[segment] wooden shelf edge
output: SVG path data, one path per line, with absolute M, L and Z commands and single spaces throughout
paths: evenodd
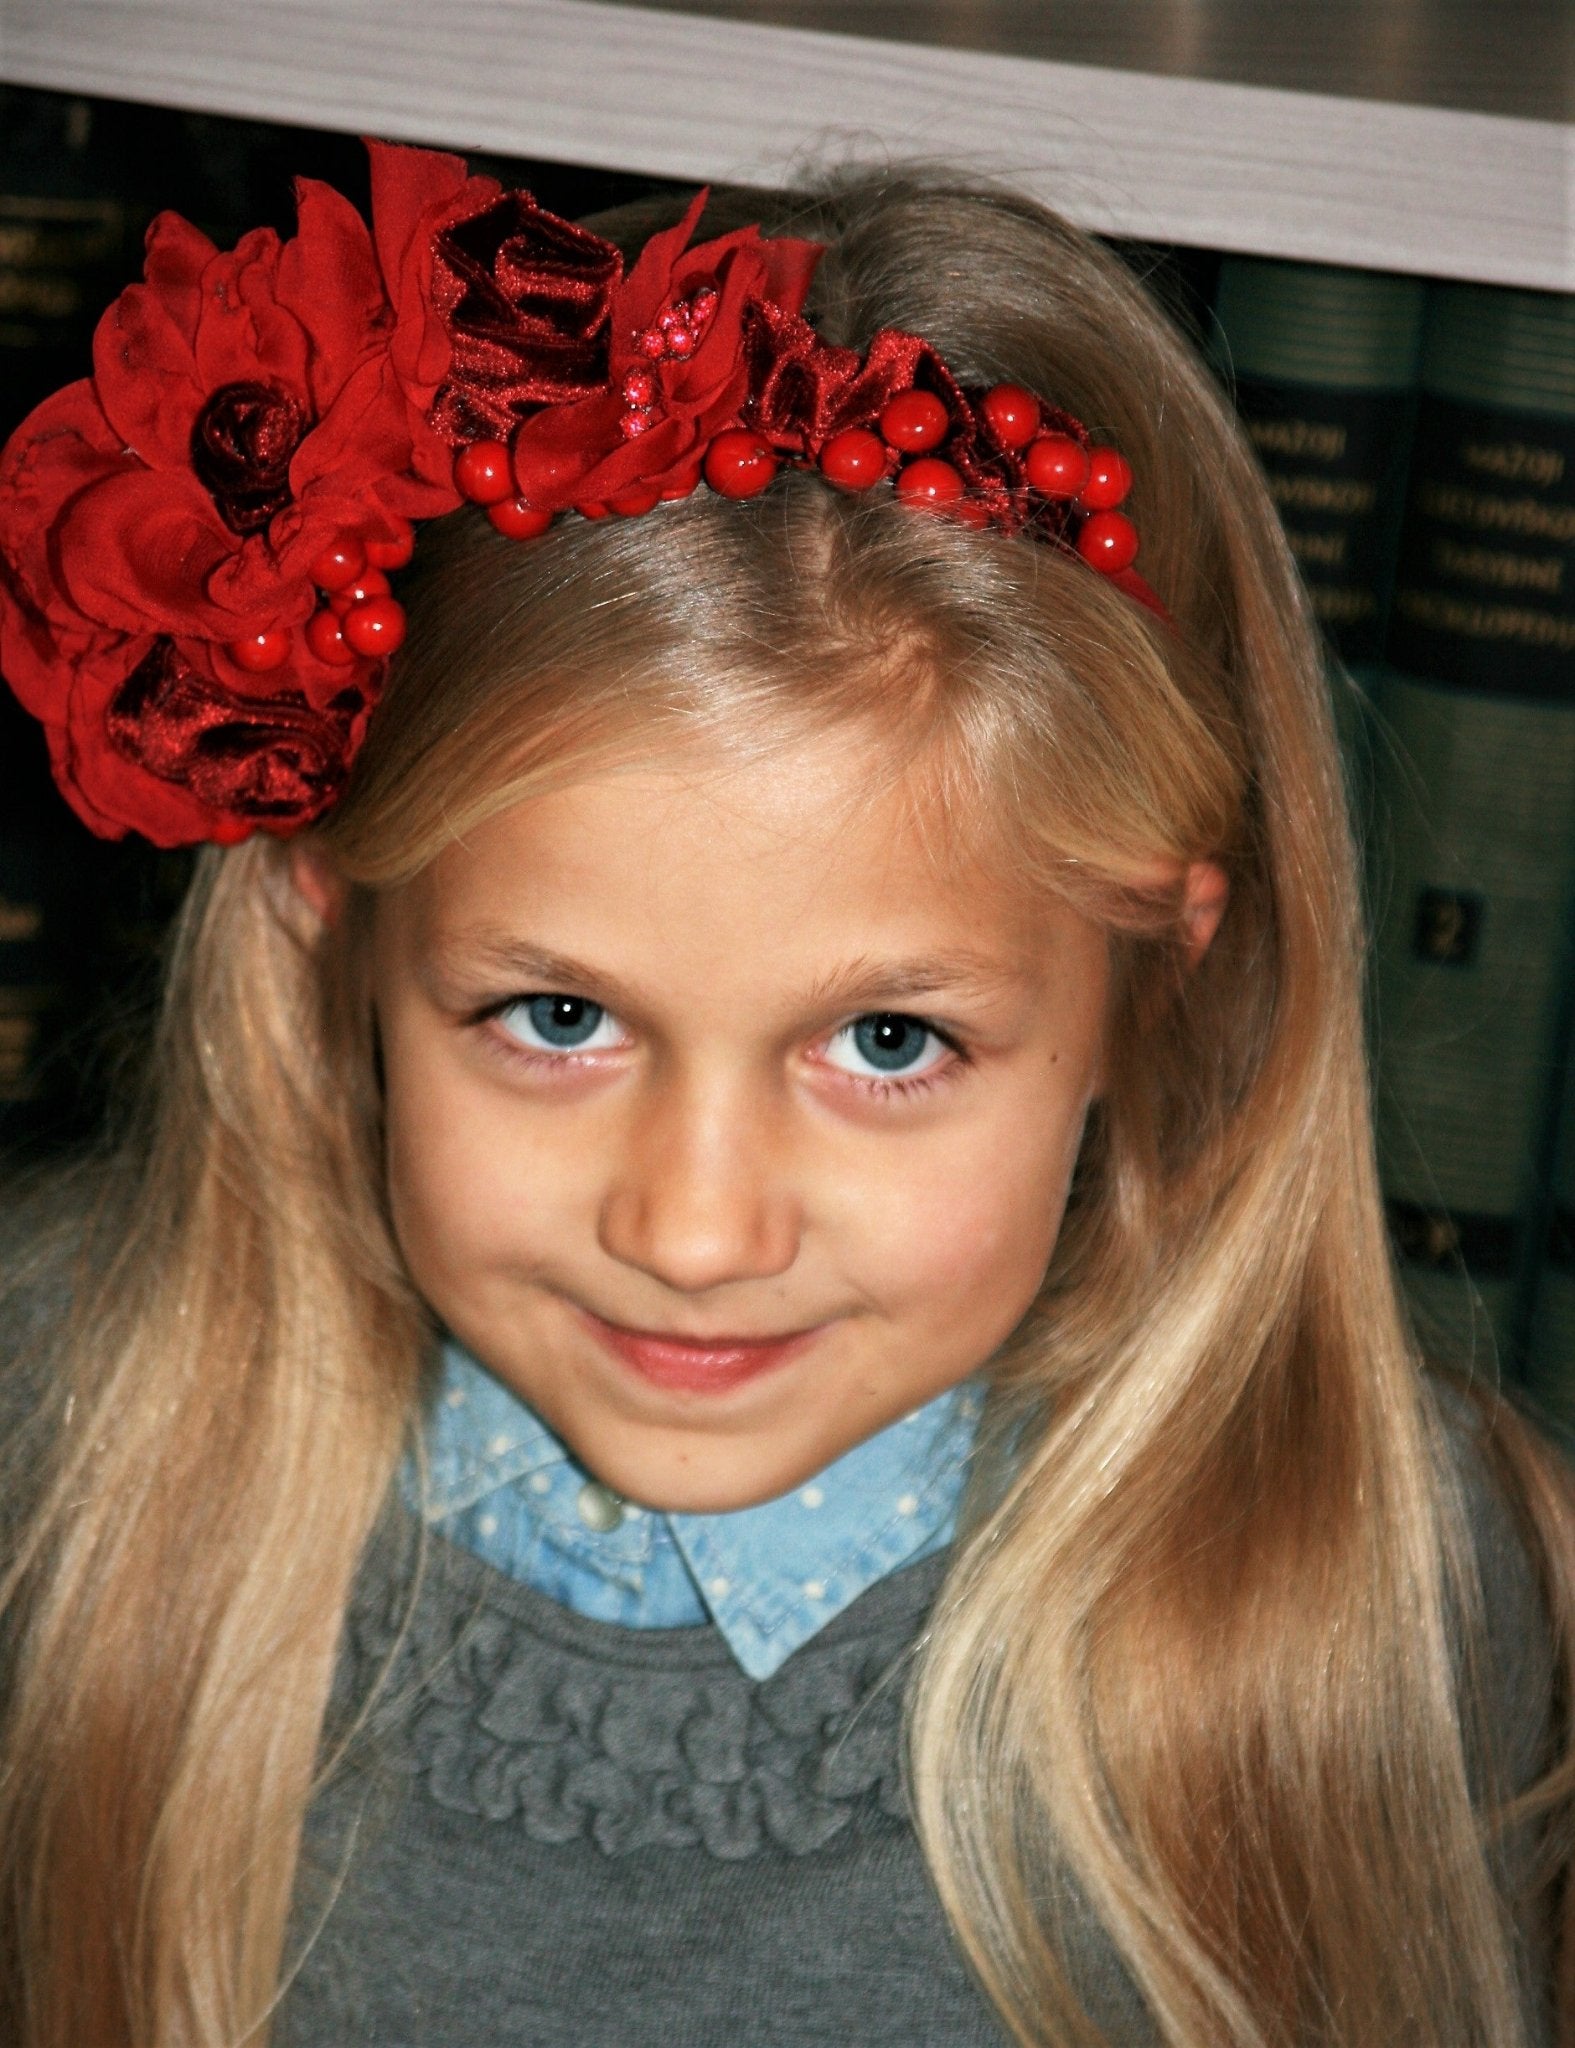
M 1102 233 L 1550 290 L 1575 290 L 1575 129 L 1555 123 L 1079 66 L 580 0 L 250 0 L 0 0 L 0 76 L 12 83 L 694 180 L 774 183 L 814 163 L 923 156 L 1012 180 Z

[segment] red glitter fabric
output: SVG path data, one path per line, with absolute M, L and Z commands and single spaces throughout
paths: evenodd
M 365 691 L 348 683 L 324 709 L 316 708 L 296 689 L 250 698 L 197 671 L 168 641 L 159 640 L 126 679 L 108 705 L 103 726 L 110 746 L 129 764 L 154 777 L 184 787 L 211 813 L 239 824 L 264 825 L 276 820 L 299 826 L 321 814 L 339 794 L 348 773 L 349 756 L 371 704 Z
M 453 356 L 429 416 L 436 431 L 453 446 L 486 437 L 505 439 L 534 410 L 590 398 L 605 388 L 608 373 L 609 323 L 614 293 L 623 273 L 622 255 L 611 243 L 542 209 L 527 192 L 510 192 L 440 229 L 435 236 L 431 295 L 448 333 Z

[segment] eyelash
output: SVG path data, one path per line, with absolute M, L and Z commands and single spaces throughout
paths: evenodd
M 829 1036 L 833 1038 L 866 1015 L 899 1014 L 924 1027 L 954 1056 L 947 1062 L 910 1078 L 854 1074 L 844 1069 L 832 1069 L 844 1083 L 849 1083 L 870 1099 L 882 1101 L 898 1098 L 912 1100 L 959 1077 L 972 1063 L 965 1048 L 954 1036 L 927 1018 L 911 1013 L 866 1013 L 850 1018 Z M 527 1069 L 558 1068 L 587 1057 L 570 1049 L 555 1053 L 522 1045 L 501 1031 L 486 1034 L 488 1043 L 495 1056 Z M 483 1029 L 513 1008 L 532 1002 L 539 995 L 561 991 L 533 991 L 503 998 L 475 1013 L 469 1021 L 474 1028 Z

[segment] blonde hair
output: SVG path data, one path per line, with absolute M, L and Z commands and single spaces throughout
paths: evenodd
M 1472 1803 L 1481 1742 L 1456 1677 L 1481 1628 L 1459 1481 L 1395 1299 L 1373 1167 L 1359 1013 L 1360 934 L 1353 866 L 1315 636 L 1264 488 L 1219 395 L 1120 264 L 1062 221 L 1013 196 L 895 175 L 794 202 L 791 228 L 828 242 L 811 307 L 830 338 L 860 343 L 880 324 L 925 332 L 967 380 L 1014 379 L 1053 396 L 1129 455 L 1146 572 L 1174 615 L 1170 631 L 1069 558 L 789 477 L 748 506 L 698 496 L 631 522 L 568 522 L 522 549 L 465 513 L 424 535 L 408 596 L 412 631 L 346 798 L 320 835 L 358 891 L 339 930 L 308 913 L 274 841 L 204 855 L 176 940 L 143 1113 L 74 1233 L 69 1305 L 32 1359 L 44 1385 L 16 1462 L 39 1470 L 6 1583 L 11 1680 L 0 1794 L 0 2023 L 22 2048 L 206 2048 L 266 2040 L 336 1654 L 353 1583 L 410 1428 L 431 1335 L 383 1209 L 374 1053 L 360 942 L 370 893 L 404 882 L 472 822 L 595 761 L 699 730 L 729 746 L 778 747 L 837 718 L 877 727 L 896 761 L 936 762 L 960 821 L 985 818 L 1019 874 L 1095 915 L 1111 932 L 1114 1005 L 1108 1090 L 1090 1125 L 1073 1205 L 1036 1307 L 999 1359 L 974 1505 L 909 1688 L 915 1820 L 940 1894 L 985 1990 L 1022 2044 L 1092 2042 L 1057 1930 L 1078 1895 L 1105 1926 L 1170 2042 L 1192 2048 L 1522 2041 L 1510 1914 L 1492 1879 L 1489 1815 Z M 1560 1468 L 1499 1411 L 1497 1453 L 1513 1467 L 1562 1643 L 1569 1643 L 1572 1513 Z M 1232 905 L 1203 964 L 1184 971 L 1178 893 L 1152 877 L 1206 855 L 1226 865 Z M 1566 1799 L 1567 1769 L 1516 1813 Z

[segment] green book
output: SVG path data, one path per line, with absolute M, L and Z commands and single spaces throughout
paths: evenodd
M 1575 908 L 1575 298 L 1467 286 L 1431 287 L 1410 481 L 1373 748 L 1377 818 L 1375 1019 L 1378 1141 L 1401 1269 L 1426 1335 L 1458 1358 L 1515 1360 L 1528 1277 L 1536 1264 L 1531 1222 L 1541 1208 L 1537 1180 L 1559 1057 L 1559 1022 Z
M 1399 540 L 1426 296 L 1423 280 L 1327 266 L 1228 255 L 1221 262 L 1215 305 L 1216 351 L 1263 467 L 1329 648 L 1331 692 L 1355 809 L 1366 811 L 1365 708 L 1382 650 Z
M 1575 1046 L 1573 1042 L 1565 1078 L 1562 1115 L 1559 1122 L 1548 1220 L 1529 1339 L 1526 1376 L 1528 1387 L 1544 1411 L 1575 1432 Z

